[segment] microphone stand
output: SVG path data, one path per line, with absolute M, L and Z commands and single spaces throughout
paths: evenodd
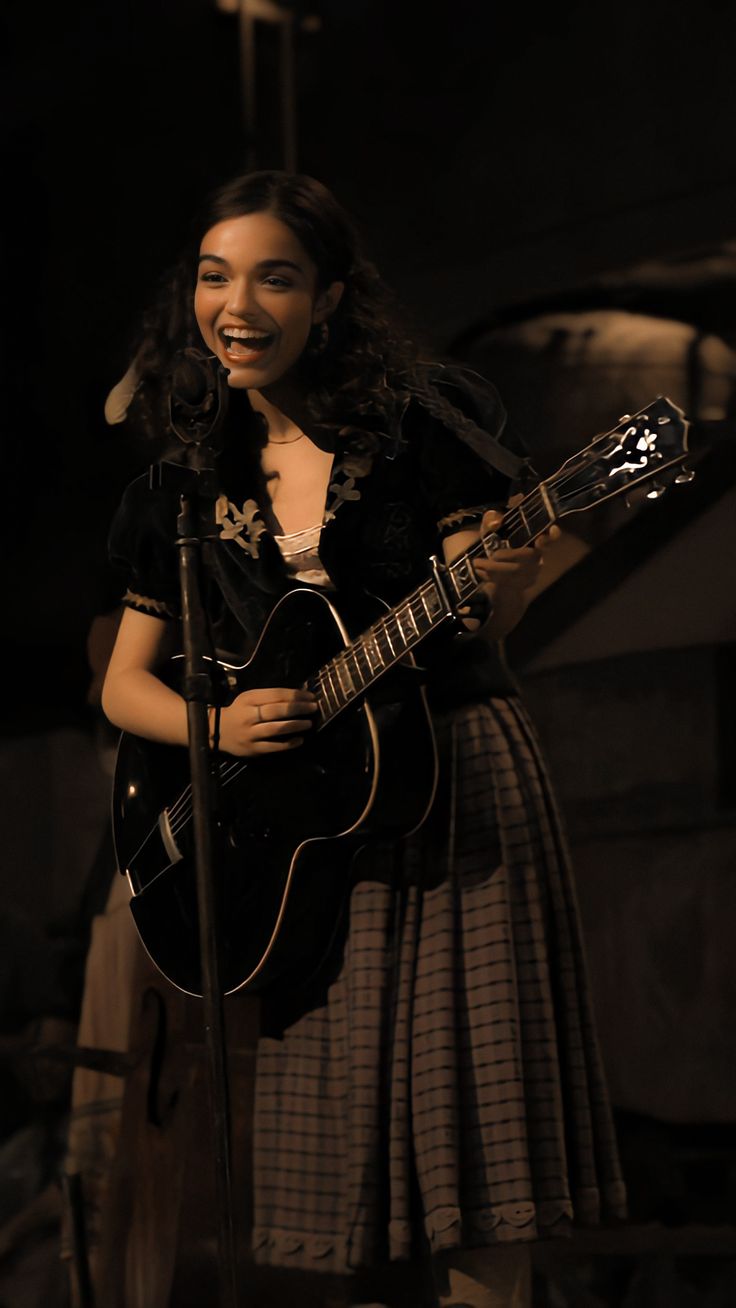
M 224 418 L 227 396 L 227 373 L 218 366 L 215 394 L 210 383 L 203 401 L 193 403 L 171 396 L 171 426 L 187 448 L 187 467 L 168 463 L 158 464 L 159 484 L 180 490 L 177 530 L 184 661 L 183 695 L 187 708 L 204 1025 L 209 1075 L 209 1096 L 212 1118 L 218 1248 L 219 1308 L 238 1308 L 236 1244 L 233 1225 L 228 1068 L 219 944 L 219 918 L 214 865 L 213 816 L 217 752 L 210 749 L 208 707 L 218 702 L 205 654 L 209 641 L 202 591 L 203 560 L 215 536 L 215 503 L 218 493 L 212 441 Z M 212 377 L 211 362 L 195 351 L 184 351 L 195 362 L 185 366 L 204 367 Z

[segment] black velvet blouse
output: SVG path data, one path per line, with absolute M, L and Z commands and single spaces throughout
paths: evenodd
M 329 485 L 319 549 L 322 564 L 334 583 L 336 607 L 366 592 L 393 606 L 429 576 L 429 556 L 441 550 L 441 539 L 461 530 L 478 526 L 486 507 L 505 507 L 510 481 L 494 464 L 499 439 L 519 452 L 519 445 L 505 434 L 506 416 L 495 388 L 466 369 L 435 366 L 430 375 L 435 387 L 491 437 L 486 450 L 476 439 L 476 450 L 413 399 L 406 410 L 398 437 L 392 443 L 370 431 L 350 434 L 338 446 Z M 226 440 L 217 468 L 221 492 L 216 507 L 218 537 L 211 552 L 206 594 L 214 644 L 219 651 L 242 659 L 250 654 L 273 604 L 293 585 L 269 526 L 272 522 L 255 466 L 239 458 L 237 440 Z M 124 604 L 159 618 L 179 618 L 178 560 L 175 542 L 179 494 L 173 489 L 150 489 L 147 474 L 129 485 L 111 526 L 110 561 L 121 576 Z M 499 650 L 478 636 L 443 631 L 430 638 L 417 653 L 417 661 L 427 666 L 429 699 L 438 707 L 447 707 L 491 694 L 517 693 Z

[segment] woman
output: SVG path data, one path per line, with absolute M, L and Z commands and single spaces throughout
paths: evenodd
M 320 1273 L 327 1297 L 341 1275 L 352 1303 L 398 1293 L 389 1269 L 408 1271 L 407 1303 L 523 1303 L 529 1291 L 528 1241 L 622 1209 L 622 1189 L 590 1015 L 572 886 L 554 808 L 533 735 L 497 645 L 522 616 L 542 559 L 541 548 L 506 550 L 476 564 L 485 607 L 466 616 L 467 633 L 433 640 L 422 656 L 440 756 L 440 784 L 430 817 L 415 835 L 392 846 L 369 846 L 353 860 L 346 932 L 330 968 L 307 992 L 286 989 L 266 999 L 258 1060 L 255 1120 L 255 1256 L 262 1263 Z M 295 581 L 329 589 L 337 603 L 367 591 L 394 605 L 426 578 L 433 551 L 451 560 L 502 519 L 513 461 L 501 443 L 506 415 L 492 386 L 455 368 L 423 364 L 390 326 L 385 293 L 334 198 L 312 178 L 259 172 L 236 180 L 214 195 L 198 226 L 196 275 L 185 259 L 172 285 L 167 316 L 151 323 L 135 364 L 133 410 L 153 429 L 167 424 L 170 368 L 176 347 L 201 340 L 227 370 L 231 401 L 218 467 L 220 491 L 208 606 L 217 647 L 247 656 L 272 606 Z M 156 674 L 175 638 L 178 612 L 174 497 L 138 482 L 127 491 L 112 532 L 112 555 L 128 573 L 126 608 L 105 683 L 103 705 L 112 722 L 136 734 L 183 745 L 187 740 L 186 705 Z M 219 748 L 250 758 L 299 749 L 315 717 L 311 693 L 277 686 L 241 693 L 219 716 Z M 374 1281 L 359 1281 L 359 1269 L 374 1269 Z

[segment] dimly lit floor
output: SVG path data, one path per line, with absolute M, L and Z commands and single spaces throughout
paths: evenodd
M 539 1243 L 534 1248 L 534 1308 L 734 1308 L 736 1296 L 736 1132 L 725 1128 L 674 1128 L 619 1113 L 618 1124 L 634 1219 L 631 1224 L 617 1229 L 578 1231 L 571 1239 Z M 0 1210 L 5 1224 L 0 1233 L 0 1308 L 68 1308 L 70 1297 L 66 1264 L 60 1260 L 60 1228 L 63 1200 L 52 1176 L 59 1163 L 63 1116 L 46 1110 L 3 1143 L 1 1154 Z M 179 1275 L 169 1308 L 203 1308 L 213 1302 L 212 1241 L 205 1241 Z M 272 1308 L 264 1301 L 259 1293 L 258 1308 Z

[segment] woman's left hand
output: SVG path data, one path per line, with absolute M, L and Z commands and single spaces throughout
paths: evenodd
M 550 541 L 560 536 L 559 528 L 554 527 L 540 536 L 529 547 L 513 548 L 502 545 L 492 556 L 473 559 L 474 570 L 487 587 L 508 586 L 521 591 L 528 589 L 536 583 L 543 560 L 543 551 Z M 484 515 L 481 525 L 481 535 L 485 536 L 499 530 L 502 525 L 504 514 L 491 510 Z
M 548 545 L 560 536 L 559 527 L 553 526 L 528 547 L 514 548 L 502 546 L 489 557 L 474 558 L 473 565 L 477 576 L 492 605 L 492 612 L 483 626 L 483 632 L 494 639 L 504 636 L 519 622 L 531 598 L 531 592 L 537 583 L 544 558 L 544 552 Z M 488 510 L 482 519 L 481 534 L 486 535 L 498 531 L 503 521 L 503 513 Z

